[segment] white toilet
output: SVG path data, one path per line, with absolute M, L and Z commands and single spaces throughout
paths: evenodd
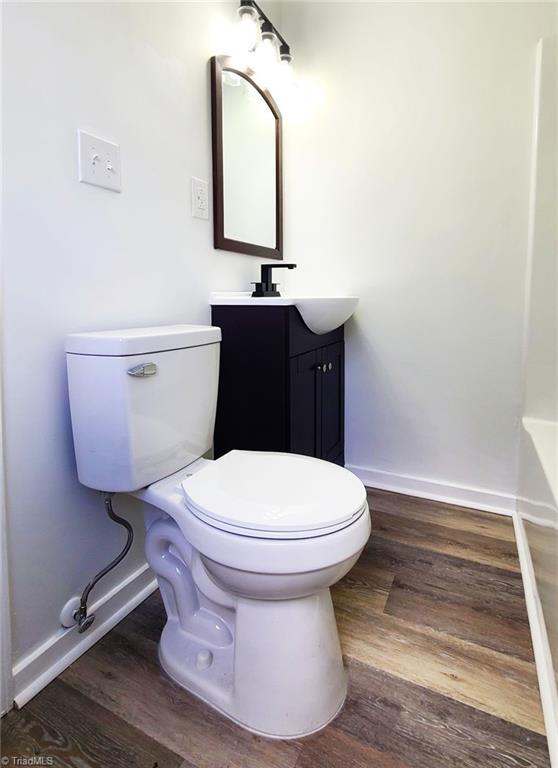
M 218 383 L 220 329 L 206 326 L 181 325 L 69 335 L 66 346 L 72 424 L 79 479 L 84 485 L 106 492 L 128 492 L 146 502 L 146 554 L 158 579 L 168 618 L 159 645 L 161 665 L 174 680 L 244 727 L 267 737 L 296 738 L 323 728 L 341 710 L 346 694 L 346 678 L 329 589 L 355 564 L 370 534 L 370 521 L 364 485 L 349 471 L 321 460 L 293 454 L 233 451 L 215 461 L 201 458 L 212 446 Z

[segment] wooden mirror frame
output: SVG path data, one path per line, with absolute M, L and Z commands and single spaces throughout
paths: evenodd
M 228 56 L 217 56 L 210 59 L 211 73 L 212 134 L 213 170 L 214 241 L 214 248 L 266 258 L 283 260 L 282 201 L 282 118 L 278 107 L 270 93 L 257 84 L 254 71 L 246 67 L 240 67 Z M 276 241 L 275 248 L 227 238 L 224 231 L 224 193 L 223 140 L 222 123 L 223 119 L 222 96 L 222 71 L 231 71 L 245 79 L 255 88 L 265 101 L 275 118 L 275 158 L 276 184 L 275 207 Z

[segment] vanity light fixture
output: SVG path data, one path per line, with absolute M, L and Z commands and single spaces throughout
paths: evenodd
M 238 11 L 240 19 L 240 38 L 245 49 L 249 52 L 255 52 L 256 59 L 260 65 L 257 69 L 263 69 L 262 75 L 269 77 L 272 69 L 276 69 L 276 65 L 280 62 L 280 76 L 286 81 L 290 77 L 284 73 L 289 69 L 292 58 L 289 45 L 284 38 L 264 12 L 254 0 L 240 0 Z

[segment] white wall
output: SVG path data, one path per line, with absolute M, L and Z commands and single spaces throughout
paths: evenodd
M 536 116 L 536 133 L 533 175 L 533 186 L 531 192 L 530 258 L 528 269 L 527 326 L 525 356 L 525 389 L 523 411 L 525 416 L 558 422 L 558 154 L 558 73 L 557 36 L 541 41 L 540 59 L 540 75 Z
M 520 443 L 516 529 L 520 553 L 523 549 L 522 568 L 549 748 L 552 765 L 558 767 L 558 86 L 558 45 L 555 37 L 539 41 L 536 77 L 535 126 L 532 157 L 531 194 L 525 324 L 523 421 Z
M 475 505 L 511 508 L 515 491 L 518 421 L 520 413 L 520 355 L 527 232 L 529 164 L 535 47 L 539 37 L 554 28 L 557 5 L 508 3 L 286 3 L 283 8 L 283 30 L 293 49 L 297 69 L 324 89 L 323 103 L 308 120 L 285 131 L 285 257 L 300 266 L 288 279 L 290 290 L 356 293 L 362 300 L 347 336 L 347 460 L 369 483 L 452 498 Z
M 4 714 L 11 708 L 13 699 L 11 632 L 10 603 L 9 590 L 9 570 L 7 552 L 7 537 L 6 533 L 7 525 L 3 466 L 3 434 L 2 415 L 0 411 L 0 716 Z M 2 387 L 0 381 L 0 397 Z
M 3 449 L 3 414 L 2 381 L 0 373 L 0 717 L 11 707 L 13 698 L 12 681 L 11 646 L 9 584 L 9 572 L 7 556 L 7 540 L 6 529 L 7 523 L 5 499 L 5 487 Z M 0 36 L 3 24 L 3 6 L 0 6 Z M 0 179 L 2 171 L 2 156 L 0 152 Z M 0 121 L 0 143 L 1 145 L 2 126 Z M 1 211 L 0 207 L 0 231 L 2 226 Z M 2 354 L 2 348 L 0 343 L 0 357 Z
M 558 678 L 558 187 L 558 45 L 556 37 L 541 41 L 540 90 L 537 126 L 535 185 L 533 191 L 533 223 L 532 256 L 530 265 L 525 364 L 524 425 L 528 434 L 524 435 L 520 457 L 520 513 L 524 512 L 528 520 L 526 527 L 543 609 L 547 616 L 547 625 L 556 674 Z M 538 460 L 533 467 L 533 452 Z
M 214 33 L 235 16 L 236 6 L 212 3 L 154 4 L 17 3 L 5 5 L 3 52 L 4 251 L 5 301 L 4 361 L 7 483 L 13 607 L 15 611 L 13 631 L 17 689 L 58 657 L 53 647 L 62 635 L 57 618 L 66 599 L 81 592 L 90 577 L 116 555 L 125 534 L 105 517 L 101 497 L 77 483 L 69 419 L 63 346 L 66 332 L 155 324 L 208 321 L 208 293 L 215 289 L 246 289 L 257 274 L 257 259 L 213 251 L 211 222 L 190 218 L 190 176 L 211 179 L 209 56 L 223 52 Z M 121 195 L 77 183 L 76 130 L 80 127 L 121 143 L 123 190 Z M 129 557 L 95 589 L 92 599 L 102 596 L 144 565 L 141 510 L 132 501 L 118 496 L 114 506 L 136 523 L 137 541 Z

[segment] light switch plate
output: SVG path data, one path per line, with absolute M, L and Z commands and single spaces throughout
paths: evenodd
M 209 217 L 209 210 L 208 183 L 201 179 L 192 177 L 191 184 L 191 208 L 192 216 L 198 218 L 207 220 Z
M 121 176 L 120 149 L 119 145 L 79 130 L 78 131 L 79 181 L 85 183 L 101 187 L 112 191 L 121 192 Z

